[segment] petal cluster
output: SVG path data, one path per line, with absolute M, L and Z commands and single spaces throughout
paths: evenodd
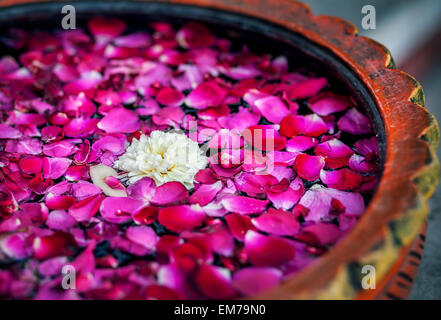
M 28 299 L 230 299 L 251 296 L 273 288 L 329 251 L 357 222 L 374 192 L 379 178 L 379 146 L 370 117 L 349 94 L 335 90 L 332 79 L 295 66 L 290 58 L 273 52 L 255 53 L 241 39 L 229 39 L 227 33 L 216 34 L 203 24 L 192 22 L 176 25 L 155 21 L 136 31 L 122 20 L 101 17 L 91 19 L 83 29 L 33 32 L 16 28 L 5 32 L 0 40 L 12 54 L 0 58 L 0 298 Z M 62 270 L 67 264 L 76 270 L 76 290 L 62 290 Z

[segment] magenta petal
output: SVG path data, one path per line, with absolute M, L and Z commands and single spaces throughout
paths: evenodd
M 167 207 L 160 209 L 158 217 L 159 222 L 166 228 L 174 232 L 181 232 L 185 230 L 190 230 L 201 225 L 205 218 L 205 212 L 197 206 L 182 205 L 182 206 Z
M 52 210 L 65 210 L 70 208 L 76 201 L 75 197 L 64 195 L 60 195 L 49 193 L 46 197 L 45 202 L 48 208 Z
M 13 259 L 22 259 L 28 257 L 29 253 L 26 247 L 26 241 L 27 235 L 24 233 L 16 233 L 9 235 L 7 235 L 0 240 L 0 252 Z
M 97 195 L 101 193 L 101 189 L 97 186 L 89 182 L 85 181 L 78 181 L 72 185 L 72 192 L 75 198 L 76 197 L 80 201 L 92 196 Z
M 303 99 L 311 97 L 315 95 L 322 89 L 327 86 L 328 82 L 327 82 L 326 78 L 311 78 L 292 85 L 288 90 L 288 95 L 289 99 Z
M 290 152 L 303 152 L 307 150 L 312 148 L 318 144 L 318 140 L 316 138 L 304 136 L 296 136 L 287 141 L 286 150 Z
M 279 284 L 282 278 L 283 274 L 280 270 L 274 268 L 260 267 L 246 267 L 235 272 L 233 276 L 232 283 L 233 287 L 241 293 L 246 296 L 254 296 L 264 292 L 265 291 L 275 287 Z
M 160 90 L 156 96 L 156 100 L 161 104 L 165 106 L 172 106 L 176 107 L 181 105 L 181 104 L 184 100 L 185 96 L 179 91 L 175 89 L 169 87 L 165 87 Z
M 12 111 L 14 112 L 10 114 L 9 123 L 16 125 L 32 126 L 33 125 L 39 126 L 44 124 L 47 122 L 46 117 L 45 115 L 36 113 L 25 113 L 18 111 Z
M 261 115 L 252 112 L 247 108 L 241 107 L 237 113 L 231 114 L 227 116 L 222 117 L 218 119 L 219 124 L 226 129 L 234 130 L 234 129 L 240 132 L 246 129 L 246 128 L 254 126 L 258 124 Z
M 81 140 L 77 141 L 73 140 L 65 140 L 57 142 L 56 142 L 49 144 L 44 145 L 43 148 L 43 153 L 46 155 L 53 157 L 66 157 L 71 155 L 76 152 L 78 148 L 74 145 L 77 143 L 81 141 Z
M 35 174 L 41 172 L 43 165 L 43 161 L 40 157 L 32 156 L 25 156 L 20 159 L 19 163 L 19 167 L 22 172 L 26 174 Z
M 215 175 L 211 169 L 207 168 L 208 169 L 203 169 L 198 171 L 198 172 L 195 176 L 195 181 L 196 181 L 202 184 L 212 184 L 218 181 Z
M 173 106 L 169 106 L 169 107 L 162 108 L 152 116 L 153 123 L 159 126 L 161 125 L 172 126 L 178 127 L 179 125 L 182 121 L 185 115 L 184 110 L 183 112 L 182 108 Z
M 117 133 L 115 132 L 124 133 L 131 133 L 137 131 L 140 127 L 140 123 L 136 114 L 130 110 L 120 107 L 111 110 L 104 118 L 99 121 L 97 125 L 99 129 L 103 130 L 109 133 Z
M 373 155 L 371 154 L 379 155 L 379 147 L 377 138 L 375 136 L 370 138 L 357 141 L 354 145 L 356 151 L 360 154 L 364 156 Z
M 319 156 L 312 156 L 305 154 L 301 154 L 296 157 L 296 159 L 294 164 L 294 168 L 300 177 L 304 179 L 309 181 L 313 181 L 317 180 L 320 176 L 320 171 L 325 167 L 325 161 L 323 157 Z
M 22 133 L 18 130 L 12 127 L 5 124 L 0 124 L 0 139 L 17 139 L 21 137 L 22 135 Z
M 252 220 L 253 225 L 259 230 L 271 234 L 281 236 L 291 236 L 297 233 L 300 227 L 300 223 L 298 221 L 296 216 L 292 213 L 287 211 L 281 210 L 277 210 L 270 208 L 267 212 Z
M 320 223 L 312 225 L 302 228 L 302 232 L 313 236 L 315 240 L 313 244 L 318 245 L 324 246 L 333 245 L 340 237 L 342 233 L 336 225 L 328 223 Z
M 158 237 L 153 229 L 147 226 L 131 226 L 133 227 L 129 227 L 126 231 L 126 237 L 133 242 L 144 247 L 152 252 L 155 250 L 157 241 L 158 241 Z
M 46 223 L 46 225 L 50 228 L 54 230 L 64 231 L 66 232 L 72 227 L 76 224 L 76 221 L 71 214 L 68 213 L 64 210 L 54 210 L 49 213 Z
M 43 159 L 43 173 L 45 178 L 57 179 L 64 175 L 66 171 L 70 165 L 72 161 L 72 160 L 65 158 L 47 158 L 47 157 Z
M 144 201 L 145 203 L 149 203 L 155 193 L 156 184 L 155 184 L 154 180 L 148 177 L 146 177 L 137 181 L 132 185 L 130 185 L 127 189 L 128 196 L 135 199 Z
M 216 164 L 212 164 L 211 167 L 211 168 L 217 176 L 228 178 L 229 178 L 241 171 L 241 167 L 239 166 L 238 166 L 234 168 L 227 168 L 229 169 L 224 168 L 221 166 Z
M 322 188 L 311 189 L 307 191 L 301 199 L 299 203 L 303 206 L 309 209 L 309 213 L 304 219 L 308 221 L 319 221 L 325 219 L 329 219 L 329 215 L 331 208 L 332 199 L 337 199 L 345 208 L 345 212 L 357 215 L 361 215 L 364 211 L 365 207 L 363 197 L 358 193 L 346 192 L 328 188 Z
M 284 117 L 290 114 L 290 112 L 286 105 L 280 97 L 274 96 L 269 96 L 264 98 L 256 100 L 254 104 L 260 112 L 267 120 L 276 124 L 280 123 Z
M 220 223 L 216 225 L 212 225 L 212 228 L 210 228 L 207 235 L 208 237 L 208 242 L 210 247 L 212 251 L 220 255 L 227 257 L 231 257 L 233 254 L 235 246 L 234 243 L 234 239 L 227 227 L 224 224 Z
M 132 48 L 140 48 L 149 46 L 152 40 L 152 38 L 150 34 L 143 32 L 136 32 L 134 33 L 118 37 L 114 39 L 115 46 L 116 45 L 121 47 Z
M 65 174 L 65 178 L 70 181 L 77 181 L 90 178 L 89 173 L 89 167 L 88 167 L 84 165 L 80 165 L 76 166 L 70 166 L 66 172 Z
M 93 144 L 92 149 L 98 153 L 108 151 L 116 155 L 118 155 L 122 154 L 125 150 L 126 139 L 125 135 L 121 135 L 117 134 L 119 135 L 108 135 L 104 136 L 97 140 Z
M 315 147 L 315 153 L 318 155 L 322 155 L 322 156 L 334 158 L 335 157 L 351 157 L 353 153 L 354 154 L 353 150 L 346 145 L 344 143 L 337 139 L 334 139 L 321 143 Z
M 258 266 L 279 267 L 293 259 L 295 255 L 295 248 L 285 239 L 273 236 L 265 236 L 257 232 L 251 230 L 247 232 L 245 239 L 245 249 L 251 264 Z
M 250 217 L 236 213 L 232 213 L 225 216 L 225 219 L 230 230 L 230 231 L 234 238 L 240 241 L 244 241 L 245 235 L 249 229 L 253 230 L 255 229 L 252 224 L 251 219 Z
M 344 168 L 339 170 L 331 171 L 322 170 L 320 177 L 323 183 L 329 187 L 339 190 L 352 190 L 356 189 L 360 186 L 363 181 L 363 177 L 358 173 L 347 168 Z
M 59 138 L 61 136 L 62 132 L 61 128 L 57 126 L 47 126 L 41 129 L 41 136 L 42 140 L 46 142 L 50 142 L 55 140 Z
M 7 140 L 6 145 L 4 149 L 4 151 L 11 153 L 19 153 L 24 154 L 37 155 L 41 153 L 42 151 L 42 143 L 39 139 L 23 138 L 24 139 L 16 140 Z
M 299 178 L 290 183 L 289 188 L 282 192 L 268 192 L 267 195 L 269 200 L 271 201 L 275 208 L 279 209 L 288 210 L 292 208 L 300 199 L 304 193 L 304 187 L 302 182 Z
M 286 138 L 280 135 L 275 125 L 256 125 L 243 130 L 242 134 L 244 138 L 255 150 L 270 151 L 279 151 L 285 148 L 286 144 Z
M 155 100 L 151 98 L 146 98 L 148 99 L 141 100 L 138 104 L 142 107 L 136 109 L 135 111 L 138 115 L 142 116 L 146 116 L 153 115 L 160 111 L 161 110 L 159 105 Z
M 85 199 L 76 203 L 69 209 L 69 213 L 75 220 L 80 221 L 89 221 L 97 212 L 104 197 L 103 195 L 96 195 Z
M 378 171 L 378 167 L 375 162 L 368 162 L 365 157 L 355 154 L 350 158 L 349 163 L 349 168 L 353 170 L 360 173 L 367 173 L 374 174 Z
M 291 152 L 277 151 L 273 151 L 271 152 L 267 152 L 267 156 L 270 161 L 271 162 L 275 165 L 291 166 L 294 164 L 296 157 L 301 153 L 299 152 Z
M 308 105 L 311 110 L 315 113 L 321 116 L 325 116 L 329 115 L 333 113 L 340 112 L 345 110 L 351 106 L 351 102 L 347 97 L 330 93 L 325 93 L 327 94 L 320 95 L 308 101 Z
M 270 186 L 276 185 L 279 181 L 275 177 L 271 175 L 259 174 L 255 174 L 243 172 L 236 176 L 234 181 L 237 188 L 239 190 L 246 193 L 251 196 L 254 197 L 264 194 Z
M 261 71 L 254 66 L 239 66 L 237 67 L 229 68 L 225 71 L 225 75 L 235 80 L 239 80 L 252 79 L 259 77 L 262 73 Z
M 190 196 L 189 201 L 191 204 L 199 204 L 200 206 L 204 206 L 206 205 L 214 199 L 218 192 L 222 189 L 223 185 L 221 181 L 217 181 L 216 183 L 210 185 L 208 184 L 201 185 L 194 193 Z
M 260 200 L 243 196 L 235 196 L 231 197 L 222 199 L 222 204 L 226 210 L 232 212 L 236 212 L 242 214 L 251 214 L 260 213 L 264 211 L 268 205 L 269 201 L 265 200 Z
M 323 119 L 319 116 L 315 114 L 304 116 L 299 116 L 289 115 L 283 119 L 280 125 L 280 134 L 290 138 L 300 134 L 307 136 L 313 137 L 317 137 L 325 133 L 329 130 L 327 125 Z
M 242 148 L 244 144 L 243 140 L 240 136 L 240 134 L 238 131 L 234 130 L 220 129 L 209 141 L 208 146 L 209 148 L 222 149 L 226 148 L 227 149 L 237 149 Z
M 49 276 L 56 276 L 60 274 L 62 274 L 62 270 L 64 266 L 68 263 L 68 261 L 67 257 L 59 256 L 61 257 L 57 257 L 49 259 L 41 263 L 38 268 L 38 272 L 44 276 L 48 277 Z
M 372 132 L 372 127 L 369 118 L 364 115 L 359 111 L 355 108 L 351 108 L 346 112 L 344 116 L 339 119 L 338 124 L 339 129 L 345 132 L 356 135 L 367 134 Z
M 78 118 L 73 118 L 69 123 L 64 126 L 63 131 L 66 136 L 73 137 L 85 137 L 91 135 L 97 128 L 97 124 L 99 120 L 100 119 Z
M 197 109 L 204 109 L 210 107 L 216 107 L 220 105 L 224 98 L 226 94 L 226 90 L 222 88 L 214 81 L 206 82 L 199 85 L 187 96 L 186 100 L 186 104 L 190 107 Z
M 271 173 L 271 175 L 272 175 L 277 178 L 278 181 L 280 181 L 284 179 L 284 178 L 288 180 L 289 181 L 293 180 L 293 179 L 296 175 L 294 170 L 290 167 L 275 165 Z
M 134 214 L 146 204 L 143 201 L 131 198 L 123 197 L 106 197 L 102 202 L 100 206 L 100 212 L 105 221 L 118 224 L 126 222 L 130 220 L 133 214 Z
M 157 205 L 165 205 L 169 204 L 183 201 L 188 198 L 188 191 L 182 183 L 173 181 L 175 182 L 168 182 L 161 185 L 156 188 L 153 198 L 151 199 L 151 203 Z

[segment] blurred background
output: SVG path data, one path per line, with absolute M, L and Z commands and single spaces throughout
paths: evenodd
M 375 39 L 389 48 L 398 68 L 414 76 L 422 85 L 425 92 L 427 108 L 440 120 L 441 116 L 441 0 L 302 0 L 308 4 L 316 15 L 322 14 L 342 17 L 356 25 L 362 35 Z M 415 299 L 441 299 L 441 189 L 439 186 L 430 203 L 431 211 L 423 259 L 410 298 Z M 373 5 L 376 10 L 376 30 L 363 30 L 361 21 L 364 16 L 361 10 L 364 5 Z M 441 156 L 441 149 L 438 149 L 438 156 Z

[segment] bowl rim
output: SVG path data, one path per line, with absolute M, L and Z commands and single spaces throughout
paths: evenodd
M 347 65 L 361 81 L 370 93 L 383 120 L 385 137 L 385 150 L 384 169 L 375 194 L 369 203 L 362 217 L 354 227 L 330 252 L 277 287 L 254 298 L 265 299 L 368 299 L 388 296 L 388 284 L 403 262 L 420 231 L 424 226 L 429 210 L 427 201 L 434 191 L 438 182 L 440 167 L 436 152 L 439 141 L 439 129 L 436 119 L 425 109 L 424 94 L 421 86 L 413 77 L 396 69 L 390 53 L 384 46 L 366 37 L 358 36 L 356 27 L 342 19 L 328 16 L 314 16 L 307 5 L 289 0 L 154 0 L 133 0 L 126 3 L 158 3 L 201 7 L 228 13 L 238 14 L 278 26 L 297 34 L 328 50 Z M 375 290 L 361 290 L 361 265 L 373 265 L 376 269 L 377 286 Z M 0 3 L 0 9 L 13 12 L 23 5 L 36 6 L 56 2 L 60 7 L 66 3 L 53 0 L 41 2 L 34 0 L 5 0 Z M 79 5 L 86 1 L 69 1 Z M 95 2 L 105 4 L 104 0 Z

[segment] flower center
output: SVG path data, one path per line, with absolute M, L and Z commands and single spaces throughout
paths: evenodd
M 168 182 L 175 181 L 180 182 L 189 189 L 193 188 L 194 181 L 194 177 L 198 171 L 206 167 L 208 161 L 197 143 L 188 138 L 183 134 L 158 131 L 153 131 L 149 137 L 145 135 L 141 135 L 139 139 L 133 139 L 123 155 L 114 163 L 114 167 L 127 173 L 129 183 L 131 184 L 144 177 L 150 177 L 159 185 Z

